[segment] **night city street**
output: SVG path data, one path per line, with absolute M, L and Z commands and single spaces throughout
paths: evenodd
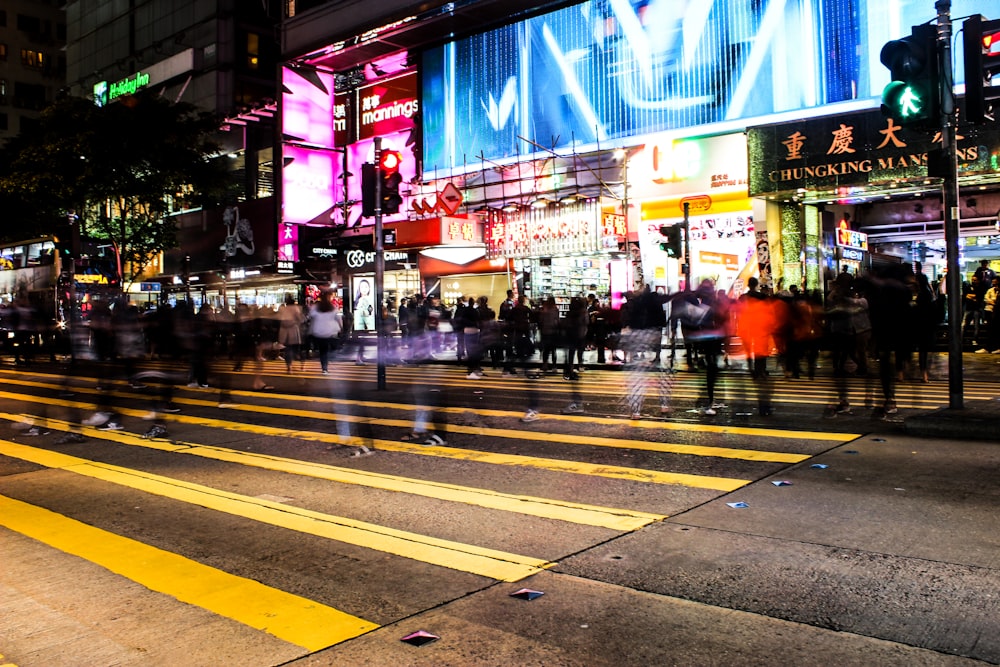
M 940 665 L 1000 662 L 996 589 L 1000 583 L 997 443 L 907 435 L 905 421 L 947 404 L 946 381 L 899 384 L 899 415 L 874 419 L 864 408 L 867 382 L 851 380 L 856 415 L 823 418 L 832 390 L 829 379 L 776 381 L 773 416 L 737 415 L 749 379 L 742 368 L 722 374 L 727 407 L 711 418 L 695 410 L 704 374 L 676 373 L 669 414 L 661 417 L 655 404 L 639 421 L 621 413 L 622 370 L 587 370 L 579 382 L 586 412 L 562 415 L 570 385 L 557 375 L 531 381 L 494 372 L 473 382 L 455 365 L 389 366 L 387 390 L 375 390 L 375 367 L 345 359 L 323 377 L 313 359 L 286 375 L 279 361 L 266 365 L 273 391 L 248 391 L 250 376 L 221 367 L 212 381 L 231 385 L 231 402 L 220 408 L 217 388 L 179 388 L 174 402 L 182 411 L 158 416 L 168 435 L 143 439 L 157 387 L 132 388 L 120 378 L 110 395 L 125 428 L 112 431 L 70 425 L 95 410 L 98 392 L 85 376 L 62 382 L 60 364 L 3 370 L 2 410 L 7 432 L 0 440 L 2 654 L 14 664 L 471 665 L 820 664 Z M 994 360 L 969 357 L 968 397 L 986 404 L 998 393 Z M 415 422 L 414 398 L 431 410 L 432 429 L 446 441 L 440 447 L 402 441 Z M 539 390 L 542 419 L 529 425 L 519 422 L 528 381 Z M 440 638 L 421 647 L 400 641 L 419 630 Z M 544 594 L 529 600 L 511 596 L 524 588 Z M 71 427 L 86 440 L 59 443 Z M 27 437 L 27 419 L 43 434 Z

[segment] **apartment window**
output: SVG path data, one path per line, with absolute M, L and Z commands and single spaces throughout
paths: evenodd
M 43 69 L 45 64 L 45 58 L 43 53 L 29 49 L 21 49 L 21 61 L 23 66 L 32 69 Z
M 257 70 L 259 66 L 259 36 L 254 33 L 248 33 L 247 38 L 247 65 L 250 70 Z
M 8 124 L 8 115 L 5 113 L 0 113 L 0 131 L 6 131 L 9 129 Z
M 0 10 L 0 27 L 6 27 L 7 25 L 7 15 L 6 10 Z
M 7 44 L 0 42 L 0 61 L 7 61 L 7 52 L 8 54 Z
M 6 98 L 7 94 L 7 79 L 0 79 L 0 99 Z
M 17 16 L 17 29 L 30 34 L 36 35 L 41 33 L 42 25 L 41 18 L 37 17 L 19 14 Z

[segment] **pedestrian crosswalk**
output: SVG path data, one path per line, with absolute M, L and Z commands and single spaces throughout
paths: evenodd
M 431 428 L 447 435 L 447 444 L 430 446 L 401 441 L 400 435 L 410 430 L 419 407 L 399 395 L 330 396 L 317 391 L 232 392 L 232 403 L 221 409 L 210 389 L 182 389 L 174 399 L 182 412 L 157 416 L 169 435 L 144 439 L 139 428 L 149 409 L 150 396 L 120 384 L 110 394 L 126 428 L 110 432 L 80 425 L 78 416 L 97 409 L 97 392 L 86 380 L 69 383 L 43 373 L 6 375 L 0 405 L 0 546 L 16 548 L 15 534 L 103 569 L 163 596 L 275 637 L 304 654 L 332 646 L 483 586 L 524 581 L 583 549 L 663 520 L 674 513 L 719 497 L 857 437 L 852 433 L 627 418 L 608 414 L 552 414 L 528 427 L 519 424 L 520 406 L 508 399 L 482 405 L 460 400 L 434 405 Z M 8 646 L 0 647 L 22 667 L 28 667 L 41 639 L 0 620 Z M 437 387 L 466 385 L 458 369 L 413 374 Z M 612 381 L 590 373 L 583 384 L 594 397 Z M 44 425 L 49 435 L 31 437 L 11 427 L 28 422 Z M 344 566 L 317 580 L 315 568 L 328 558 Z M 64 433 L 78 433 L 83 441 L 57 444 Z M 363 381 L 368 368 L 347 369 Z M 31 595 L 32 585 L 25 581 L 21 595 Z M 148 518 L 131 506 L 150 508 Z

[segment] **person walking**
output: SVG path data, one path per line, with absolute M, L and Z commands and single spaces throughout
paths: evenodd
M 540 339 L 542 372 L 546 373 L 557 368 L 557 352 L 560 336 L 560 313 L 554 297 L 549 296 L 544 301 L 538 315 L 538 320 Z
M 309 320 L 309 333 L 315 344 L 317 349 L 321 367 L 321 372 L 324 376 L 329 373 L 328 365 L 331 351 L 335 351 L 339 340 L 339 336 L 343 329 L 343 319 L 341 313 L 334 303 L 333 290 L 327 289 L 321 293 L 320 298 L 312 307 Z
M 729 314 L 718 300 L 712 279 L 704 279 L 694 294 L 704 313 L 700 325 L 691 328 L 685 337 L 690 337 L 704 361 L 706 372 L 706 388 L 707 404 L 703 411 L 704 415 L 715 416 L 718 410 L 726 406 L 716 401 L 716 389 L 719 370 L 718 362 L 729 334 L 728 327 Z
M 283 346 L 282 352 L 286 367 L 286 373 L 291 373 L 292 361 L 297 358 L 302 342 L 302 327 L 304 319 L 304 314 L 292 295 L 288 294 L 285 298 L 283 305 L 279 308 L 278 317 L 279 322 L 278 343 Z
M 652 379 L 650 373 L 655 372 L 661 415 L 670 412 L 669 404 L 672 376 L 668 369 L 660 367 L 658 362 L 663 328 L 666 318 L 661 295 L 647 285 L 632 301 L 621 337 L 621 344 L 628 356 L 625 364 L 626 380 L 626 400 L 632 420 L 642 418 L 642 408 Z

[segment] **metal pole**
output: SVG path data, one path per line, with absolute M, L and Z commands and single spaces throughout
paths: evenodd
M 691 282 L 691 247 L 690 243 L 689 202 L 683 202 L 683 209 L 684 243 L 684 262 L 683 267 L 685 275 L 685 285 L 686 291 L 692 291 Z
M 949 409 L 963 409 L 963 346 L 961 325 L 962 315 L 962 285 L 959 262 L 959 217 L 959 190 L 957 174 L 957 143 L 951 59 L 951 47 L 952 25 L 950 17 L 951 0 L 937 0 L 935 7 L 938 12 L 937 18 L 938 54 L 942 74 L 940 87 L 942 148 L 945 159 L 945 170 L 943 188 L 944 227 L 945 235 L 947 272 L 946 281 L 948 314 L 949 320 L 948 327 Z
M 388 387 L 386 382 L 385 347 L 382 332 L 383 327 L 382 306 L 384 299 L 384 255 L 382 213 L 382 189 L 381 168 L 382 138 L 377 136 L 374 140 L 374 157 L 376 169 L 375 200 L 375 311 L 376 346 L 377 350 L 377 389 L 384 390 Z

